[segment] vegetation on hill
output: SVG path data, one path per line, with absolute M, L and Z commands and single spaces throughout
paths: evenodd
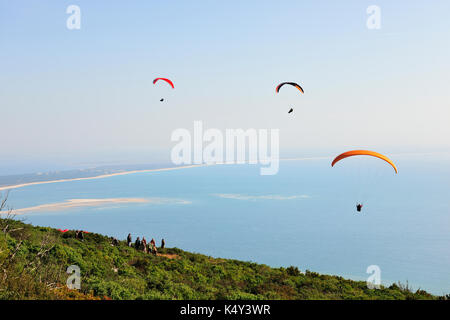
M 213 258 L 205 255 L 191 253 L 175 248 L 160 249 L 158 256 L 138 251 L 126 245 L 124 241 L 113 247 L 111 238 L 98 234 L 86 233 L 83 241 L 76 239 L 74 230 L 64 233 L 48 227 L 37 227 L 18 221 L 8 216 L 0 220 L 0 299 L 435 299 L 439 298 L 421 290 L 412 293 L 410 288 L 393 284 L 390 288 L 368 289 L 366 283 L 349 280 L 337 276 L 323 275 L 313 272 L 300 272 L 296 267 L 274 268 L 259 264 L 234 260 Z M 67 289 L 66 282 L 69 276 L 65 271 L 69 265 L 77 265 L 81 270 L 81 290 Z

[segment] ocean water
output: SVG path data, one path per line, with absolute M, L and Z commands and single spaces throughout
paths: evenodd
M 307 269 L 321 273 L 339 275 L 357 280 L 366 280 L 370 274 L 365 273 L 369 265 L 378 265 L 381 271 L 381 282 L 386 285 L 399 281 L 410 284 L 415 289 L 421 288 L 437 294 L 450 293 L 450 159 L 433 156 L 405 156 L 392 157 L 399 169 L 398 176 L 385 162 L 370 158 L 350 158 L 331 168 L 329 159 L 281 161 L 278 175 L 264 176 L 259 175 L 259 165 L 220 165 L 150 173 L 139 173 L 94 180 L 76 181 L 30 186 L 11 190 L 8 203 L 16 209 L 80 198 L 165 198 L 163 203 L 148 203 L 111 205 L 55 211 L 38 211 L 21 216 L 29 223 L 57 228 L 80 229 L 125 239 L 128 233 L 149 239 L 154 238 L 158 244 L 163 237 L 168 247 L 175 247 L 216 257 L 230 258 L 261 263 L 276 267 L 294 265 L 303 271 Z M 355 203 L 361 200 L 364 205 L 361 215 L 356 212 Z

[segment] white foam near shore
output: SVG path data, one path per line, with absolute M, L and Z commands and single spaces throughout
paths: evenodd
M 312 198 L 308 195 L 292 195 L 288 196 L 276 195 L 255 195 L 235 194 L 214 194 L 214 196 L 227 199 L 242 200 L 248 200 L 252 201 L 261 200 L 288 200 L 301 199 L 305 199 Z
M 141 204 L 145 203 L 158 204 L 189 204 L 190 202 L 186 200 L 170 198 L 103 198 L 101 199 L 72 199 L 66 200 L 62 202 L 45 204 L 13 210 L 13 214 L 23 214 L 44 211 L 58 211 L 78 208 L 83 207 L 99 207 L 122 204 Z

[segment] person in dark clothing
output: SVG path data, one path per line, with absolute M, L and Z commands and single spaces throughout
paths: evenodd
M 165 246 L 165 241 L 163 238 L 161 241 L 161 248 L 163 249 Z
M 76 233 L 76 239 L 83 240 L 84 238 L 83 231 L 81 230 L 77 230 Z
M 135 242 L 135 249 L 139 250 L 141 243 L 140 239 L 138 236 Z
M 132 240 L 131 234 L 129 233 L 127 237 L 127 246 L 131 246 Z
M 362 204 L 358 203 L 356 207 L 358 212 L 361 212 L 361 210 L 363 206 Z
M 112 238 L 112 245 L 114 246 L 118 246 L 119 245 L 119 241 L 115 238 Z

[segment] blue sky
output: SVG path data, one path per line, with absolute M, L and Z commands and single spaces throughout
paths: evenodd
M 0 102 L 3 138 L 0 163 L 4 168 L 22 163 L 24 171 L 30 163 L 63 164 L 168 161 L 171 147 L 170 133 L 177 128 L 192 128 L 194 120 L 202 120 L 206 128 L 280 128 L 281 155 L 306 156 L 344 151 L 349 148 L 364 147 L 390 152 L 405 151 L 411 152 L 448 150 L 450 146 L 450 105 L 449 19 L 450 1 L 283 1 L 169 1 L 0 1 Z M 73 3 L 81 8 L 81 30 L 66 29 L 66 8 Z M 366 7 L 374 4 L 381 8 L 381 30 L 368 30 Z M 273 88 L 281 81 L 296 81 L 305 88 L 305 96 L 289 88 L 276 96 Z M 176 90 L 152 85 L 151 80 L 158 76 L 169 77 L 175 82 Z M 291 105 L 296 110 L 291 117 L 286 114 Z

